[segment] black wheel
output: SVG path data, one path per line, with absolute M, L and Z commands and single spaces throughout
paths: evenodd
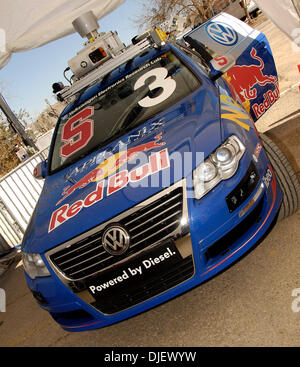
M 260 134 L 264 149 L 268 157 L 273 168 L 278 182 L 283 192 L 283 201 L 280 210 L 278 219 L 280 220 L 287 217 L 291 215 L 299 209 L 300 205 L 300 184 L 296 173 L 294 169 L 283 152 L 281 150 L 271 139 L 264 134 Z

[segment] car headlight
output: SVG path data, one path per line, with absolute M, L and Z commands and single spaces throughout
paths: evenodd
M 231 136 L 219 147 L 203 162 L 193 171 L 193 177 L 195 197 L 196 199 L 200 199 L 219 183 L 223 180 L 231 178 L 236 172 L 238 168 L 240 159 L 241 159 L 245 151 L 245 147 L 239 139 L 235 136 Z
M 22 257 L 24 268 L 26 272 L 32 280 L 38 277 L 50 276 L 50 273 L 43 260 L 40 254 L 28 253 L 22 252 Z

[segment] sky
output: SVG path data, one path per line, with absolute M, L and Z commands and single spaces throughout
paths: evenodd
M 9 62 L 4 68 L 0 69 L 0 84 L 1 90 L 7 102 L 13 111 L 17 112 L 21 109 L 28 111 L 33 120 L 47 107 L 45 99 L 48 99 L 51 104 L 57 102 L 55 97 L 52 92 L 52 83 L 60 81 L 67 83 L 63 76 L 63 72 L 68 65 L 67 61 L 76 55 L 79 50 L 83 48 L 83 44 L 86 39 L 82 39 L 79 34 L 75 33 L 71 35 L 50 43 L 39 48 L 20 53 L 13 54 Z M 142 12 L 142 2 L 148 0 L 127 0 L 112 12 L 98 21 L 100 27 L 99 32 L 117 31 L 120 39 L 127 45 L 130 44 L 132 38 L 139 33 L 138 27 L 133 20 Z M 66 74 L 70 76 L 70 72 Z

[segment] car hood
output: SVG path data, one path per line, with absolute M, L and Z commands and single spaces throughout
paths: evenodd
M 150 156 L 156 155 L 161 168 L 150 176 L 161 176 L 162 169 L 171 172 L 167 186 L 191 174 L 197 163 L 197 159 L 206 157 L 221 144 L 221 132 L 218 93 L 210 81 L 204 81 L 202 87 L 191 95 L 161 114 L 141 125 L 122 137 L 72 165 L 52 175 L 46 177 L 44 186 L 30 223 L 25 234 L 22 246 L 24 251 L 42 253 L 112 218 L 163 189 L 167 185 L 163 180 L 157 181 L 156 187 L 145 187 L 150 177 L 132 184 L 128 183 L 118 190 L 108 192 L 107 181 L 114 179 L 115 184 L 119 182 L 115 176 L 117 172 L 125 171 L 124 175 L 131 173 L 139 165 L 150 164 Z M 106 172 L 99 170 L 107 160 L 112 156 L 117 159 L 117 163 L 111 170 Z M 177 169 L 183 156 L 186 167 Z M 132 177 L 137 178 L 143 171 L 142 166 Z M 122 155 L 126 148 L 128 153 Z M 161 161 L 167 157 L 165 164 Z M 200 153 L 196 159 L 196 152 Z M 142 154 L 141 158 L 136 153 Z

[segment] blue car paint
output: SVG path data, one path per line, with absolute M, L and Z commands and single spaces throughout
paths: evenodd
M 151 141 L 160 132 L 171 155 L 174 151 L 187 152 L 203 151 L 205 159 L 228 137 L 234 134 L 238 136 L 246 147 L 246 151 L 240 162 L 238 170 L 231 179 L 223 181 L 201 199 L 188 198 L 188 211 L 195 266 L 195 273 L 193 277 L 181 284 L 135 306 L 112 315 L 104 315 L 78 297 L 65 285 L 60 280 L 50 266 L 48 266 L 51 276 L 32 279 L 26 275 L 29 288 L 42 294 L 47 301 L 47 305 L 40 305 L 54 316 L 76 310 L 86 310 L 90 316 L 79 320 L 59 319 L 61 326 L 68 331 L 84 331 L 109 325 L 145 311 L 190 289 L 214 276 L 237 260 L 257 243 L 267 231 L 276 218 L 281 202 L 282 194 L 273 174 L 269 187 L 264 186 L 261 196 L 263 204 L 260 223 L 255 223 L 234 243 L 229 246 L 229 253 L 207 263 L 204 254 L 207 248 L 233 229 L 244 219 L 239 217 L 240 211 L 247 206 L 261 185 L 268 169 L 272 169 L 263 149 L 255 165 L 261 179 L 254 192 L 234 213 L 229 213 L 225 198 L 239 183 L 246 173 L 257 145 L 260 141 L 250 118 L 246 122 L 249 127 L 249 132 L 234 121 L 220 118 L 221 105 L 218 93 L 232 94 L 226 81 L 222 79 L 213 83 L 191 60 L 180 51 L 176 50 L 177 54 L 200 75 L 203 83 L 199 90 L 133 131 L 120 138 L 126 141 L 144 127 L 149 131 L 133 142 L 129 147 Z M 23 252 L 40 253 L 46 263 L 45 252 L 50 249 L 113 217 L 134 205 L 133 196 L 138 197 L 137 201 L 141 201 L 161 190 L 161 188 L 144 188 L 134 189 L 129 186 L 91 207 L 83 209 L 80 213 L 48 233 L 50 213 L 57 208 L 56 205 L 64 188 L 68 182 L 66 176 L 74 171 L 77 181 L 95 166 L 86 164 L 85 170 L 76 170 L 100 152 L 97 152 L 54 174 L 46 177 L 44 188 L 23 242 Z M 65 203 L 71 204 L 84 197 L 96 188 L 94 182 L 77 191 L 65 199 Z M 99 90 L 97 84 L 82 95 L 80 103 L 88 99 Z M 188 186 L 193 187 L 191 171 L 186 176 Z M 159 121 L 164 123 L 151 132 L 151 124 Z M 113 149 L 115 141 L 106 146 L 103 150 Z M 64 115 L 74 108 L 75 104 L 65 110 Z M 248 210 L 247 215 L 254 210 L 255 205 Z M 197 165 L 194 161 L 193 169 Z
M 221 131 L 218 106 L 219 102 L 217 90 L 209 79 L 203 79 L 203 83 L 199 90 L 146 123 L 105 147 L 100 151 L 111 150 L 120 140 L 127 141 L 130 135 L 134 136 L 139 131 L 146 127 L 150 130 L 153 123 L 159 121 L 164 121 L 163 125 L 138 139 L 134 145 L 139 145 L 150 141 L 161 132 L 168 148 L 170 156 L 175 151 L 182 153 L 186 151 L 191 152 L 202 150 L 208 155 L 221 143 Z M 128 198 L 138 196 L 141 201 L 161 190 L 161 188 L 144 187 L 140 188 L 133 188 L 129 186 L 109 197 L 105 197 L 99 204 L 87 209 L 83 209 L 80 215 L 80 219 L 75 224 L 73 219 L 66 222 L 47 235 L 47 241 L 42 240 L 49 227 L 50 213 L 57 209 L 56 205 L 65 186 L 71 184 L 65 179 L 66 171 L 71 172 L 81 162 L 77 162 L 71 166 L 45 178 L 45 184 L 36 209 L 36 214 L 33 218 L 33 231 L 27 231 L 27 235 L 31 236 L 30 240 L 24 242 L 24 251 L 29 252 L 26 247 L 26 243 L 30 243 L 30 252 L 44 252 L 70 238 L 70 233 L 74 237 L 99 224 L 99 212 L 104 206 L 106 210 L 101 213 L 101 223 L 132 207 L 136 203 Z M 84 188 L 76 191 L 61 204 L 71 204 L 81 199 L 95 189 L 92 183 Z M 93 167 L 89 167 L 84 171 L 74 177 L 79 180 L 97 165 L 95 163 Z M 199 118 L 205 118 L 205 123 L 198 123 Z M 188 132 L 186 136 L 182 134 L 183 129 Z M 91 157 L 85 157 L 82 161 L 86 161 Z M 88 95 L 83 101 L 91 97 Z M 191 102 L 194 107 L 190 108 Z M 99 152 L 92 154 L 96 156 Z M 209 141 L 206 136 L 210 136 Z M 129 150 L 133 145 L 129 145 Z M 180 118 L 183 114 L 184 118 Z
M 239 83 L 247 77 L 248 81 L 246 83 L 247 87 L 252 91 L 257 90 L 257 97 L 252 98 L 249 100 L 250 104 L 248 108 L 252 119 L 255 123 L 261 116 L 263 113 L 258 115 L 255 108 L 264 103 L 265 99 L 268 98 L 266 94 L 271 92 L 275 93 L 276 99 L 272 100 L 265 110 L 269 109 L 276 101 L 279 97 L 278 80 L 273 55 L 269 44 L 265 35 L 261 33 L 241 55 L 236 61 L 235 67 L 231 69 L 231 71 L 237 67 L 241 69 L 246 68 L 245 72 L 243 76 L 239 71 L 237 75 Z M 249 75 L 251 71 L 246 69 L 252 67 L 257 70 L 257 75 L 255 76 L 255 80 L 250 81 Z M 251 52 L 254 48 L 256 51 L 255 59 L 251 56 Z M 269 77 L 276 79 L 267 81 Z M 259 65 L 262 61 L 263 65 Z M 259 80 L 261 77 L 261 83 Z

